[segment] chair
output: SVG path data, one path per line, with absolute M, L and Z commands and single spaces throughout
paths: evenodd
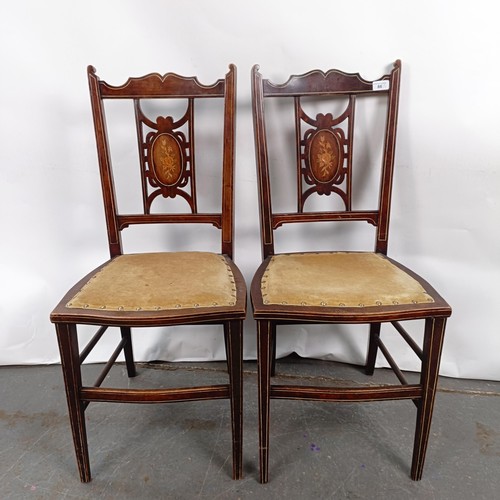
M 270 399 L 325 401 L 362 401 L 412 399 L 418 409 L 411 475 L 413 481 L 421 478 L 430 427 L 446 320 L 451 314 L 450 307 L 425 280 L 387 256 L 388 237 L 401 67 L 400 61 L 396 61 L 390 73 L 374 81 L 367 81 L 358 74 L 350 74 L 335 70 L 324 72 L 317 70 L 289 78 L 285 84 L 275 84 L 261 76 L 258 65 L 252 69 L 253 115 L 260 203 L 260 214 L 263 261 L 252 280 L 251 297 L 257 328 L 260 436 L 260 482 L 268 482 L 270 423 Z M 275 368 L 276 327 L 294 324 L 341 324 L 369 324 L 369 339 L 365 371 L 373 375 L 378 349 L 385 357 L 402 384 L 349 388 L 270 384 Z M 323 233 L 345 222 L 366 221 L 375 228 L 375 251 L 303 251 L 296 253 L 279 253 L 275 251 L 275 236 L 278 229 L 289 224 L 321 222 Z M 355 113 L 361 104 L 373 111 L 362 114 L 362 126 L 378 111 L 383 110 L 380 156 L 381 169 L 379 197 L 369 209 L 359 207 L 363 198 L 356 195 L 356 188 L 366 184 L 365 180 L 372 168 L 373 128 L 363 135 L 355 126 Z M 408 383 L 380 337 L 382 323 L 390 323 L 421 359 L 421 374 L 419 384 Z M 284 186 L 292 182 L 297 194 L 288 211 L 274 209 L 270 195 L 283 197 Z M 423 319 L 425 324 L 422 349 L 412 338 L 401 321 Z M 276 174 L 278 160 L 288 160 L 286 149 L 287 138 L 291 144 L 290 161 Z M 293 107 L 288 128 L 283 117 L 286 104 Z M 280 113 L 279 126 L 270 127 L 271 112 Z M 353 150 L 354 137 L 367 139 L 367 145 L 356 142 L 358 150 Z M 323 205 L 315 204 L 316 197 Z
M 242 477 L 242 324 L 246 314 L 246 289 L 243 277 L 233 262 L 233 187 L 236 69 L 232 64 L 225 78 L 204 86 L 194 77 L 184 77 L 171 73 L 162 76 L 156 73 L 130 79 L 122 86 L 113 86 L 99 79 L 94 68 L 87 67 L 109 244 L 110 258 L 71 288 L 51 314 L 51 321 L 55 324 L 59 346 L 74 444 L 81 481 L 88 482 L 91 478 L 84 412 L 90 402 L 159 403 L 224 399 L 230 399 L 232 426 L 232 477 L 237 479 Z M 103 381 L 122 350 L 129 378 L 136 375 L 132 348 L 131 327 L 165 327 L 174 325 L 223 325 L 229 377 L 227 384 L 161 389 L 132 389 L 100 387 Z M 119 211 L 111 160 L 111 145 L 118 142 L 115 134 L 112 138 L 104 112 L 113 100 L 128 103 L 131 113 L 132 137 L 137 133 L 139 166 L 137 178 L 142 207 L 134 213 Z M 221 233 L 221 253 L 206 251 L 181 251 L 142 253 L 123 253 L 121 236 L 123 230 L 129 226 L 183 223 L 194 231 L 201 224 L 215 226 Z M 93 386 L 82 385 L 81 365 L 108 327 L 120 327 L 121 341 Z M 213 162 L 213 171 L 218 170 L 223 185 L 217 190 L 196 182 L 195 160 L 199 160 L 202 151 L 211 158 L 212 132 L 219 124 L 221 129 L 218 164 Z M 217 191 L 219 211 L 199 212 L 198 205 L 203 187 L 208 194 Z M 76 325 L 98 326 L 94 337 L 80 353 Z M 195 150 L 195 130 L 199 140 L 201 124 L 208 128 L 209 139 L 201 143 L 207 148 Z M 220 102 L 219 123 L 199 105 Z M 175 211 L 167 213 L 164 207 L 177 202 Z

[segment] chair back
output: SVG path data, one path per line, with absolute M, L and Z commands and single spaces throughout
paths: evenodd
M 307 222 L 338 221 L 365 221 L 376 227 L 375 251 L 386 254 L 387 250 L 399 96 L 401 64 L 398 59 L 389 73 L 374 81 L 365 80 L 358 73 L 350 74 L 337 70 L 325 72 L 317 70 L 291 77 L 283 84 L 275 84 L 261 76 L 258 65 L 252 69 L 252 99 L 260 204 L 262 249 L 264 258 L 275 253 L 274 230 L 285 224 Z M 362 198 L 356 195 L 356 189 L 365 189 L 367 173 L 372 167 L 375 136 L 379 137 L 379 145 L 381 169 L 378 199 L 372 207 L 358 207 L 356 202 Z M 296 200 L 290 210 L 273 210 L 272 196 L 277 192 L 272 185 L 278 184 L 278 188 L 289 182 L 296 182 Z M 329 207 L 317 209 L 313 197 L 328 196 Z M 372 126 L 367 122 L 383 109 L 384 118 Z M 287 157 L 282 146 L 293 144 L 294 151 Z M 279 117 L 266 130 L 266 123 L 271 124 L 270 112 L 276 112 Z M 366 103 L 373 113 L 366 111 L 359 113 L 360 102 Z M 281 159 L 286 165 L 278 174 L 275 166 Z M 293 107 L 293 111 L 285 115 L 285 101 Z M 271 152 L 269 146 L 277 144 L 281 151 Z M 284 122 L 284 116 L 289 118 L 289 128 Z M 357 155 L 354 148 L 355 138 Z
M 93 66 L 87 67 L 104 202 L 110 253 L 112 258 L 123 253 L 121 231 L 131 225 L 169 223 L 210 224 L 221 230 L 221 252 L 232 258 L 234 217 L 233 205 L 236 68 L 231 64 L 228 73 L 211 85 L 203 85 L 194 77 L 185 77 L 172 73 L 162 75 L 154 73 L 138 78 L 129 78 L 124 85 L 113 86 L 99 79 Z M 121 210 L 117 198 L 110 145 L 114 138 L 106 122 L 105 107 L 113 100 L 130 101 L 131 116 L 135 116 L 135 135 L 137 139 L 137 179 L 142 205 L 132 212 Z M 220 125 L 219 145 L 220 157 L 209 166 L 209 171 L 203 179 L 220 178 L 216 194 L 211 182 L 204 181 L 197 184 L 197 159 L 205 165 L 212 152 L 206 153 L 206 147 L 214 149 L 214 130 Z M 206 188 L 203 194 L 217 196 L 216 210 L 203 211 L 199 209 L 198 188 Z M 220 121 L 200 104 L 208 99 L 219 99 L 221 103 Z M 209 136 L 199 137 L 202 124 Z

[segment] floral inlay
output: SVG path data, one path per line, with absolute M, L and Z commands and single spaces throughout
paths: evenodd
M 340 148 L 337 137 L 330 130 L 321 130 L 314 135 L 311 141 L 310 148 L 310 163 L 311 173 L 318 182 L 326 183 L 332 181 L 338 171 L 339 167 Z
M 176 139 L 171 134 L 161 134 L 154 140 L 152 147 L 153 164 L 156 176 L 159 182 L 168 186 L 175 184 L 179 179 L 182 173 L 181 156 L 181 149 Z

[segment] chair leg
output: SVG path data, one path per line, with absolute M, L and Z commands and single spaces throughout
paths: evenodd
M 80 398 L 80 392 L 82 385 L 80 366 L 78 342 L 76 325 L 72 324 L 56 324 L 56 330 L 59 346 L 69 414 L 77 462 L 81 481 L 84 482 L 89 482 L 91 478 L 84 409 L 84 405 Z
M 228 374 L 230 375 L 231 367 L 231 360 L 230 339 L 230 330 L 229 323 L 224 323 L 224 340 L 225 344 L 226 360 Z
M 132 342 L 131 333 L 131 329 L 128 327 L 120 327 L 121 333 L 122 338 L 126 340 L 126 342 L 123 349 L 126 363 L 127 371 L 129 377 L 136 377 L 136 372 L 133 354 Z
M 426 318 L 421 378 L 421 383 L 423 391 L 422 398 L 418 403 L 417 412 L 417 419 L 412 463 L 411 474 L 411 478 L 416 481 L 421 479 L 429 436 L 436 391 L 442 347 L 443 343 L 446 322 L 446 318 Z
M 269 447 L 270 413 L 270 383 L 272 339 L 273 325 L 270 321 L 257 321 L 257 334 L 258 376 L 258 398 L 259 420 L 259 446 L 260 468 L 260 483 L 268 483 Z
M 276 324 L 273 323 L 271 326 L 271 350 L 272 348 L 271 355 L 271 377 L 274 377 L 276 374 L 276 349 L 277 335 L 276 337 L 277 328 Z
M 232 475 L 233 479 L 241 479 L 243 474 L 242 472 L 243 460 L 243 446 L 242 440 L 243 426 L 243 372 L 242 368 L 243 348 L 243 321 L 233 321 L 228 323 L 224 324 L 224 332 L 230 384 L 231 417 L 232 427 L 232 452 L 233 464 Z
M 369 342 L 368 351 L 366 363 L 365 368 L 365 373 L 368 375 L 373 375 L 374 371 L 377 354 L 378 348 L 378 340 L 380 335 L 381 325 L 380 323 L 370 323 Z

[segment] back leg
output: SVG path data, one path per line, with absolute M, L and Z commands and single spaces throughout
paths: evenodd
M 366 363 L 365 368 L 365 373 L 368 375 L 373 375 L 374 371 L 375 365 L 378 349 L 378 341 L 380 336 L 381 324 L 379 323 L 372 323 L 370 325 L 368 350 Z
M 136 372 L 133 354 L 131 331 L 130 327 L 120 327 L 121 333 L 122 338 L 126 341 L 123 348 L 127 370 L 128 376 L 131 377 L 136 377 Z

